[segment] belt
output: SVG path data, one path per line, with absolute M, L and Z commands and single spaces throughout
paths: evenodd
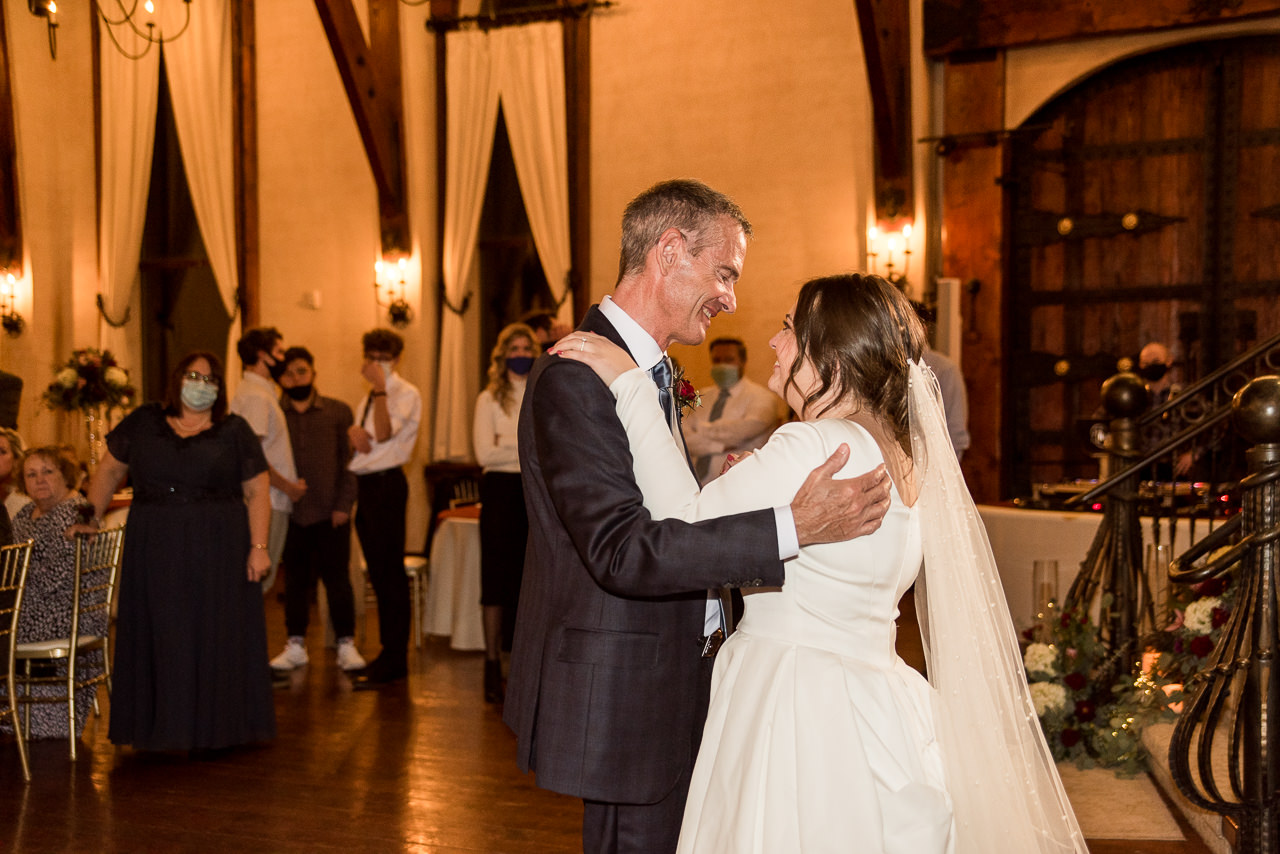
M 713 658 L 717 653 L 726 638 L 722 629 L 716 629 L 712 634 L 701 638 L 700 643 L 702 647 L 702 658 Z
M 360 479 L 378 479 L 398 474 L 403 475 L 403 470 L 398 466 L 372 472 L 359 474 L 355 475 Z

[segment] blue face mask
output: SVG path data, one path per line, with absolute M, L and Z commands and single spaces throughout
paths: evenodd
M 737 383 L 740 377 L 739 369 L 736 365 L 722 364 L 713 364 L 710 370 L 713 382 L 721 389 L 725 389 L 730 388 Z
M 531 370 L 534 363 L 534 358 L 529 356 L 519 356 L 506 358 L 506 369 L 511 372 L 519 376 L 527 375 Z
M 190 380 L 184 379 L 181 387 L 180 396 L 183 403 L 193 411 L 205 411 L 212 407 L 218 397 L 218 386 L 205 383 L 199 380 Z

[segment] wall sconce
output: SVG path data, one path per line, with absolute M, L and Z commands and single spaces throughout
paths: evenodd
M 387 309 L 389 319 L 392 325 L 398 328 L 402 328 L 408 325 L 412 319 L 412 309 L 405 297 L 406 292 L 405 275 L 408 259 L 402 255 L 393 265 L 381 259 L 375 262 L 375 277 L 374 281 L 375 299 L 378 305 Z
M 58 10 L 56 0 L 28 0 L 29 11 L 33 16 L 45 18 L 47 23 L 49 46 L 52 59 L 56 60 L 56 42 L 57 16 Z
M 25 321 L 15 308 L 16 290 L 17 277 L 11 272 L 6 272 L 0 278 L 0 325 L 10 337 L 19 337 L 25 329 Z
M 908 286 L 907 275 L 911 253 L 910 238 L 913 227 L 909 224 L 904 224 L 901 231 L 882 234 L 878 226 L 871 226 L 867 233 L 867 269 L 870 273 L 878 275 L 905 292 Z M 880 241 L 883 236 L 886 253 L 886 260 L 882 271 L 878 265 Z M 901 263 L 901 272 L 895 272 L 895 252 L 899 255 Z

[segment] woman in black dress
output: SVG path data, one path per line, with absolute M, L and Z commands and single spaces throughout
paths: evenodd
M 271 740 L 276 732 L 260 580 L 270 567 L 266 547 L 270 513 L 267 466 L 258 438 L 242 418 L 228 412 L 220 361 L 213 354 L 197 352 L 181 360 L 170 378 L 165 403 L 139 407 L 107 436 L 107 451 L 89 487 L 89 498 L 99 519 L 124 475 L 129 474 L 134 492 L 124 544 L 109 732 L 111 741 L 140 749 L 206 751 Z

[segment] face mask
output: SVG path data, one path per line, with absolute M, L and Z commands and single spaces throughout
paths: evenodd
M 312 393 L 313 388 L 313 384 L 308 384 L 304 385 L 298 385 L 284 389 L 286 395 L 292 399 L 300 402 L 309 399 Z
M 508 357 L 506 360 L 506 366 L 507 370 L 519 376 L 527 375 L 531 370 L 534 363 L 534 357 L 521 356 L 519 357 Z
M 273 364 L 268 366 L 269 373 L 274 381 L 278 382 L 287 370 L 287 366 L 283 360 L 277 360 Z
M 194 411 L 204 411 L 212 407 L 218 397 L 218 386 L 207 384 L 198 380 L 183 380 L 180 393 L 181 400 L 187 407 Z
M 392 362 L 388 361 L 380 361 L 376 363 L 382 371 L 384 378 L 390 378 L 393 368 Z
M 1168 366 L 1163 363 L 1155 362 L 1147 365 L 1139 369 L 1139 374 L 1145 379 L 1152 382 L 1158 381 L 1164 377 L 1168 370 Z
M 713 364 L 710 369 L 713 381 L 719 388 L 724 389 L 730 388 L 739 381 L 739 369 L 736 365 L 722 364 Z

